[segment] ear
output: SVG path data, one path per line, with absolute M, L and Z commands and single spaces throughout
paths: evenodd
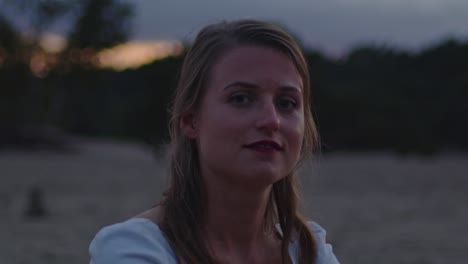
M 194 139 L 198 137 L 198 129 L 197 127 L 195 115 L 192 113 L 188 114 L 186 114 L 181 117 L 179 126 L 183 133 L 189 138 Z

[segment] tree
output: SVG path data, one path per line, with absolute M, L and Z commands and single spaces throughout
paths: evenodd
M 89 0 L 85 1 L 67 0 L 0 0 L 0 47 L 4 46 L 8 48 L 0 48 L 0 57 L 4 49 L 10 54 L 15 54 L 14 58 L 21 58 L 15 67 L 9 69 L 9 74 L 5 74 L 11 81 L 0 79 L 2 89 L 12 92 L 3 98 L 13 104 L 9 109 L 14 109 L 5 115 L 10 123 L 0 120 L 3 126 L 14 131 L 6 134 L 17 134 L 21 127 L 32 125 L 36 127 L 50 122 L 50 116 L 56 116 L 57 111 L 63 110 L 56 104 L 62 104 L 64 90 L 62 78 L 64 69 L 78 69 L 91 64 L 92 60 L 70 60 L 71 55 L 76 54 L 81 55 L 85 48 L 88 55 L 95 56 L 100 49 L 106 48 L 126 40 L 130 30 L 129 20 L 132 14 L 132 9 L 130 5 L 116 0 Z M 68 45 L 61 53 L 54 55 L 59 62 L 52 65 L 46 65 L 45 70 L 38 73 L 36 64 L 48 64 L 47 58 L 51 55 L 46 53 L 40 45 L 40 41 L 44 34 L 52 29 L 59 19 L 64 19 L 71 23 L 71 29 L 66 37 Z M 7 16 L 2 16 L 2 11 L 9 11 L 10 17 L 17 15 L 23 17 L 26 22 L 21 28 L 9 21 Z M 12 100 L 14 95 L 9 95 L 13 93 L 18 100 Z M 27 38 L 18 36 L 24 36 L 26 31 Z M 68 65 L 72 67 L 62 67 Z M 5 73 L 5 69 L 0 70 Z M 51 108 L 54 113 L 50 113 Z M 93 52 L 89 53 L 90 48 Z
M 80 49 L 89 48 L 98 50 L 109 47 L 122 42 L 127 39 L 130 29 L 129 19 L 132 15 L 132 7 L 128 4 L 113 0 L 86 0 L 83 6 L 82 11 L 77 20 L 69 37 L 69 46 L 72 48 L 78 48 Z

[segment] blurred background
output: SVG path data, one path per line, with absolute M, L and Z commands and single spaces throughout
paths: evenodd
M 468 236 L 464 228 L 468 219 L 467 199 L 468 185 L 468 21 L 468 2 L 459 0 L 379 0 L 282 1 L 270 0 L 223 2 L 211 0 L 196 1 L 50 0 L 0 0 L 0 263 L 88 263 L 87 247 L 96 232 L 105 225 L 125 220 L 152 206 L 159 198 L 167 183 L 167 159 L 166 154 L 168 110 L 181 61 L 199 29 L 209 23 L 240 18 L 258 18 L 279 24 L 293 34 L 303 46 L 309 64 L 312 81 L 312 107 L 322 138 L 321 152 L 302 169 L 303 206 L 307 216 L 325 227 L 338 259 L 344 263 L 465 263 L 468 258 Z

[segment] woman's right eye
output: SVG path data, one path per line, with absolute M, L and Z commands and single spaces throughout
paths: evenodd
M 250 97 L 246 94 L 235 94 L 231 96 L 229 101 L 235 104 L 242 105 L 246 104 L 250 102 L 252 102 L 251 101 Z

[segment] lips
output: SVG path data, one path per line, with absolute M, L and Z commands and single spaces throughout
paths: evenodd
M 268 150 L 275 150 L 279 151 L 283 150 L 283 147 L 278 143 L 272 140 L 263 140 L 259 141 L 256 141 L 245 146 L 248 148 L 258 149 L 261 150 L 261 149 Z

